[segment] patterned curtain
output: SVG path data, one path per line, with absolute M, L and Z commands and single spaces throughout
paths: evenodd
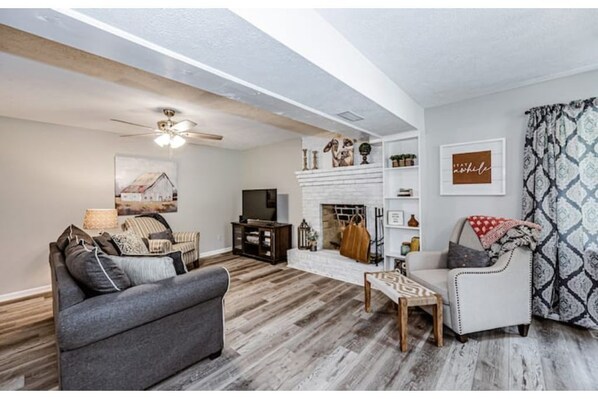
M 590 328 L 598 328 L 598 98 L 593 98 L 583 101 L 539 107 L 530 110 L 524 152 L 523 218 L 542 225 L 539 242 L 533 261 L 533 311 L 536 315 L 571 323 Z

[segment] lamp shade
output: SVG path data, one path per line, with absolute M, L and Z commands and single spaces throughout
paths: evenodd
M 112 229 L 118 227 L 117 210 L 115 209 L 87 209 L 85 213 L 83 224 L 83 228 L 92 230 L 107 229 Z

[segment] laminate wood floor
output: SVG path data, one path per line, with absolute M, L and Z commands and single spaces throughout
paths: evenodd
M 470 390 L 598 390 L 598 339 L 586 330 L 543 319 L 534 319 L 528 338 L 520 337 L 515 328 L 500 329 L 472 335 L 468 343 L 460 344 L 449 330 L 445 330 L 445 347 L 436 348 L 433 338 L 431 317 L 417 308 L 409 310 L 409 350 L 400 353 L 395 313 L 390 301 L 376 291 L 372 292 L 373 313 L 368 314 L 363 311 L 363 288 L 292 269 L 229 255 L 222 255 L 205 260 L 204 265 L 219 264 L 229 269 L 232 283 L 226 298 L 226 344 L 222 356 L 217 359 L 201 361 L 155 386 L 159 390 Z M 50 297 L 46 295 L 0 306 L 0 389 L 57 389 L 56 356 Z

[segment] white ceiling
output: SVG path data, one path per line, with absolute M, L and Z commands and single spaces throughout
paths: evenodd
M 549 79 L 598 68 L 598 10 L 485 9 L 358 9 L 233 11 L 220 9 L 92 9 L 76 10 L 26 9 L 0 10 L 0 23 L 97 56 L 267 111 L 272 114 L 326 130 L 356 137 L 365 132 L 375 136 L 382 136 L 412 129 L 423 121 L 423 108 L 441 105 Z M 120 83 L 23 59 L 5 54 L 1 58 L 0 113 L 4 115 L 117 132 L 136 133 L 129 128 L 117 126 L 107 119 L 117 118 L 150 125 L 160 117 L 158 108 L 168 105 L 185 112 L 179 117 L 199 121 L 199 129 L 225 136 L 222 147 L 242 149 L 295 137 L 299 129 L 286 129 L 280 124 L 269 124 L 264 117 L 254 121 L 248 114 L 228 113 L 216 108 L 200 107 L 193 101 L 127 84 L 127 75 Z M 365 118 L 361 121 L 347 122 L 335 114 L 349 110 Z M 0 41 L 0 51 L 8 45 Z
M 294 101 L 333 116 L 346 111 L 351 111 L 362 116 L 367 116 L 367 120 L 354 122 L 354 125 L 378 134 L 389 134 L 409 128 L 405 123 L 389 112 L 316 66 L 229 10 L 221 9 L 83 9 L 77 11 L 116 28 L 195 60 L 272 92 L 281 94 Z
M 201 140 L 196 142 L 206 145 L 238 150 L 242 150 L 258 146 L 264 143 L 273 143 L 299 137 L 293 132 L 251 119 L 212 109 L 205 104 L 183 101 L 99 79 L 23 58 L 0 52 L 0 69 L 2 73 L 2 83 L 0 87 L 0 114 L 5 116 L 116 133 L 129 134 L 144 134 L 146 130 L 110 121 L 111 118 L 120 119 L 153 127 L 157 121 L 165 119 L 160 107 L 171 107 L 178 111 L 173 120 L 190 119 L 199 124 L 192 130 L 202 132 L 219 134 L 225 137 L 222 141 Z M 124 138 L 121 140 L 152 140 L 146 136 L 145 138 Z
M 598 69 L 598 9 L 333 9 L 321 9 L 319 13 L 380 69 L 422 106 L 429 107 L 445 104 L 567 75 Z

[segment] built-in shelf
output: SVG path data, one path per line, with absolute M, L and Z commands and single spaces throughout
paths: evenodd
M 404 197 L 397 196 L 393 197 L 385 197 L 386 200 L 418 200 L 421 198 L 418 196 L 414 196 Z
M 419 216 L 420 224 L 422 220 L 422 211 L 423 199 L 426 194 L 422 189 L 421 172 L 425 156 L 422 150 L 422 142 L 419 131 L 415 130 L 383 138 L 383 196 L 386 210 L 396 210 L 401 207 L 407 217 L 411 213 Z M 417 236 L 422 240 L 425 233 L 421 225 L 417 227 L 408 227 L 406 218 L 404 226 L 385 225 L 385 242 L 386 250 L 384 255 L 385 263 L 385 270 L 393 270 L 395 266 L 395 261 L 407 259 L 399 252 L 403 242 L 408 240 L 409 236 Z M 393 167 L 390 158 L 394 155 L 402 154 L 413 154 L 417 156 L 415 165 Z M 395 196 L 401 188 L 411 188 L 415 195 L 408 197 Z
M 386 167 L 383 169 L 387 171 L 390 170 L 411 170 L 419 168 L 419 165 L 415 165 L 413 166 L 393 167 Z
M 394 226 L 387 225 L 384 227 L 388 228 L 395 229 L 414 230 L 419 230 L 419 227 L 401 226 Z

